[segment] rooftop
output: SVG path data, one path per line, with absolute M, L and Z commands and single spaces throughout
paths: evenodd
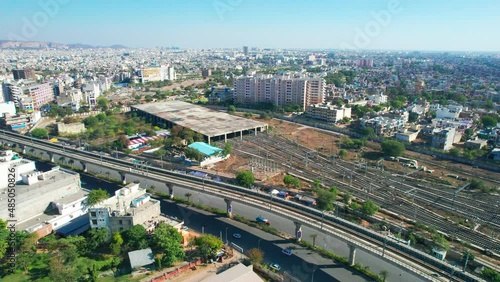
M 132 106 L 132 107 L 172 122 L 183 127 L 189 128 L 206 136 L 211 137 L 258 128 L 267 127 L 266 123 L 256 121 L 228 114 L 223 112 L 217 111 L 180 101 L 166 101 L 168 102 L 152 103 Z
M 136 267 L 140 267 L 155 263 L 154 262 L 154 257 L 151 248 L 145 248 L 147 249 L 143 249 L 129 252 L 128 254 L 130 261 L 130 265 L 132 269 Z
M 255 282 L 264 281 L 264 280 L 260 278 L 257 274 L 253 272 L 253 267 L 251 266 L 247 267 L 240 263 L 219 274 L 214 276 L 210 276 L 200 281 L 205 282 L 217 282 L 221 281 L 230 282 L 242 282 L 251 281 Z
M 194 142 L 187 147 L 195 149 L 197 150 L 205 155 L 211 156 L 212 155 L 218 152 L 222 151 L 222 149 L 215 147 L 203 142 Z

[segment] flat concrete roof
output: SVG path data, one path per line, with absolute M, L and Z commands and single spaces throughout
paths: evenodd
M 179 101 L 166 101 L 168 102 L 153 103 L 131 106 L 131 107 L 169 121 L 180 126 L 185 127 L 209 137 L 219 136 L 245 130 L 250 130 L 257 128 L 267 127 L 266 123 L 256 121 L 228 114 L 224 112 L 217 111 L 206 108 L 185 102 Z

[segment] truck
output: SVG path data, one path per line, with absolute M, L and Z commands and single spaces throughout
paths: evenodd
M 265 223 L 266 225 L 270 225 L 270 223 L 268 219 L 261 217 L 263 216 L 258 216 L 257 218 L 256 216 L 256 221 L 259 223 Z

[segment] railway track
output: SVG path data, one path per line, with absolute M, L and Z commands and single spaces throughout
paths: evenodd
M 336 236 L 344 236 L 345 238 L 362 242 L 357 244 L 370 244 L 366 247 L 371 253 L 379 254 L 385 244 L 383 236 L 379 234 L 330 215 L 323 216 L 320 211 L 291 202 L 280 199 L 275 199 L 273 209 L 285 217 L 299 220 L 310 226 L 317 228 L 321 225 L 323 230 L 328 229 Z M 146 177 L 195 190 L 246 203 L 260 208 L 267 206 L 269 195 L 263 195 L 246 188 L 207 180 L 202 182 L 202 178 L 178 174 L 161 169 L 152 167 Z M 434 280 L 430 274 L 435 273 L 447 276 L 451 273 L 456 273 L 450 276 L 450 281 L 479 281 L 481 280 L 467 273 L 457 272 L 455 268 L 429 256 L 419 251 L 395 242 L 389 241 L 386 246 L 386 258 L 429 279 Z M 106 167 L 116 171 L 130 173 L 133 164 L 126 161 L 106 156 L 101 156 L 73 149 L 67 149 L 64 153 L 61 146 L 47 142 L 35 145 L 38 149 L 58 154 L 64 154 L 67 158 L 72 158 Z M 13 134 L 3 133 L 9 136 L 7 142 L 14 142 L 30 146 L 29 138 L 22 138 Z M 426 268 L 429 272 L 424 273 L 408 265 L 407 262 L 412 262 Z M 326 224 L 321 223 L 323 219 L 327 220 Z M 141 177 L 145 176 L 137 174 Z
M 491 202 L 471 200 L 459 194 L 455 199 L 453 192 L 440 190 L 430 187 L 417 187 L 404 183 L 404 179 L 385 175 L 381 178 L 380 171 L 367 170 L 365 175 L 359 172 L 354 164 L 338 160 L 333 163 L 328 159 L 318 156 L 305 167 L 304 163 L 305 155 L 310 151 L 286 139 L 265 137 L 260 138 L 250 137 L 245 139 L 244 150 L 251 154 L 272 159 L 286 167 L 290 172 L 312 180 L 317 179 L 323 179 L 324 184 L 346 189 L 359 198 L 368 198 L 378 204 L 409 219 L 418 219 L 426 224 L 440 229 L 451 236 L 470 242 L 481 247 L 499 251 L 500 247 L 499 241 L 461 226 L 456 225 L 426 208 L 416 204 L 409 207 L 406 194 L 413 189 L 418 192 L 414 197 L 416 202 L 437 209 L 450 213 L 460 214 L 466 218 L 472 214 L 477 217 L 479 222 L 488 223 L 491 227 L 499 229 L 500 217 L 491 215 Z M 342 176 L 343 180 L 348 176 L 349 184 L 331 177 L 331 175 Z

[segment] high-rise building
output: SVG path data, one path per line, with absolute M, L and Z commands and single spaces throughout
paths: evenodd
M 26 79 L 31 80 L 35 80 L 36 78 L 35 74 L 33 69 L 32 69 L 26 68 L 28 69 L 14 69 L 12 70 L 13 74 L 15 80 Z
M 176 79 L 176 76 L 175 71 L 173 66 L 162 66 L 158 67 L 154 67 L 144 68 L 140 70 L 140 72 L 141 78 L 143 83 L 151 81 L 155 81 L 174 80 Z
M 249 47 L 247 46 L 243 46 L 243 52 L 245 56 L 248 56 L 249 52 Z
M 211 76 L 211 69 L 209 68 L 203 68 L 202 71 L 202 77 L 205 78 Z
M 325 81 L 321 78 L 295 77 L 289 76 L 280 76 L 264 75 L 260 74 L 255 76 L 244 76 L 236 79 L 234 83 L 234 102 L 242 104 L 269 103 L 282 107 L 292 104 L 298 104 L 303 111 L 309 105 L 314 104 L 323 103 L 325 98 Z
M 8 100 L 13 101 L 17 107 L 23 108 L 28 111 L 33 109 L 37 110 L 43 105 L 49 103 L 54 100 L 54 90 L 53 86 L 49 83 L 45 83 L 39 84 L 33 81 L 25 81 L 21 82 L 11 82 L 5 83 L 5 88 L 8 92 L 6 94 Z M 34 107 L 27 107 L 25 106 L 32 102 Z
M 373 59 L 360 59 L 358 65 L 361 67 L 365 66 L 367 67 L 371 67 L 369 68 L 373 67 Z

